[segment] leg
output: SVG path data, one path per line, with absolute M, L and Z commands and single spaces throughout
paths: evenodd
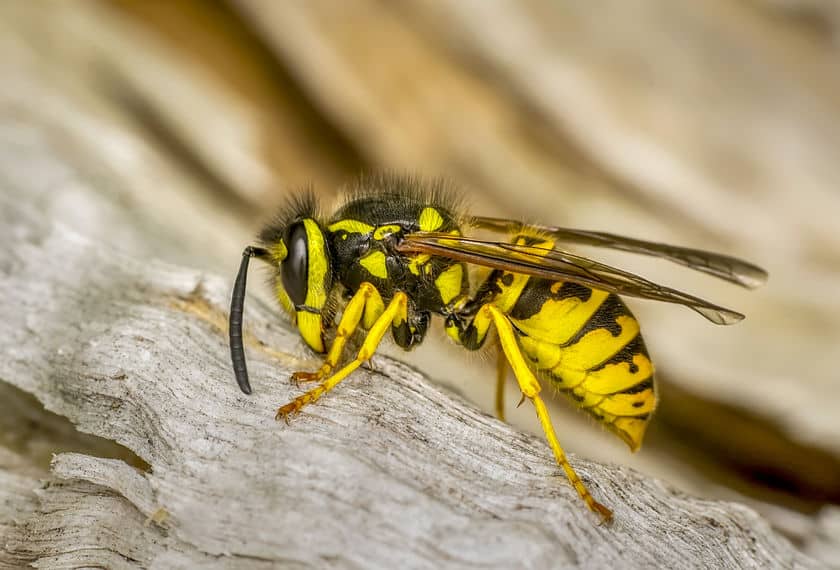
M 292 376 L 293 382 L 297 383 L 313 381 L 318 381 L 330 374 L 340 360 L 348 338 L 353 334 L 362 320 L 365 328 L 371 328 L 384 310 L 384 305 L 380 295 L 374 286 L 369 283 L 364 282 L 345 307 L 341 320 L 338 325 L 335 339 L 321 367 L 315 372 L 295 372 Z
M 501 346 L 497 346 L 497 380 L 495 406 L 496 415 L 501 421 L 505 421 L 504 400 L 504 391 L 508 368 L 508 363 L 503 350 Z
M 533 402 L 539 420 L 549 444 L 558 463 L 564 471 L 571 484 L 590 509 L 600 515 L 606 521 L 611 519 L 612 513 L 608 508 L 596 501 L 591 495 L 580 478 L 569 463 L 560 445 L 550 419 L 547 408 L 539 394 L 541 387 L 525 361 L 519 348 L 512 325 L 499 309 L 491 305 L 485 305 L 475 317 L 491 320 L 497 329 L 501 346 L 508 361 L 513 369 L 523 395 Z
M 283 419 L 287 421 L 290 416 L 298 413 L 302 407 L 317 400 L 327 392 L 331 390 L 360 366 L 364 362 L 370 359 L 389 328 L 393 325 L 398 325 L 407 319 L 408 299 L 404 293 L 397 292 L 387 307 L 375 321 L 369 331 L 355 359 L 313 389 L 305 393 L 278 409 L 276 419 Z

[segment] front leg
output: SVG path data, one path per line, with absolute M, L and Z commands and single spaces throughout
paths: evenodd
M 298 413 L 302 407 L 317 400 L 327 392 L 331 390 L 361 365 L 372 357 L 383 337 L 391 326 L 397 326 L 407 319 L 408 305 L 408 299 L 405 293 L 397 292 L 388 306 L 379 316 L 370 328 L 368 333 L 355 359 L 311 390 L 305 393 L 278 409 L 276 419 L 283 419 L 288 422 L 289 417 Z
M 348 339 L 356 331 L 361 321 L 364 329 L 370 329 L 384 311 L 384 303 L 378 291 L 372 284 L 364 282 L 346 305 L 341 319 L 337 328 L 336 336 L 328 353 L 321 367 L 315 372 L 304 372 L 300 371 L 292 373 L 292 381 L 297 384 L 304 382 L 319 381 L 329 375 L 339 363 Z

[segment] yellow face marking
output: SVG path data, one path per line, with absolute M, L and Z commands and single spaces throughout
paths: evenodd
M 351 233 L 369 234 L 374 231 L 374 226 L 365 223 L 357 220 L 347 219 L 335 222 L 326 228 L 331 232 L 334 233 L 342 230 Z
M 434 208 L 430 207 L 425 207 L 422 211 L 419 217 L 418 223 L 421 230 L 430 232 L 438 230 L 443 224 L 444 220 L 438 211 Z
M 400 225 L 392 224 L 390 225 L 386 225 L 380 226 L 375 229 L 373 233 L 373 238 L 376 240 L 381 240 L 389 234 L 396 233 L 402 229 Z
M 297 311 L 297 325 L 301 336 L 308 345 L 316 352 L 321 353 L 325 352 L 322 336 L 322 319 L 320 314 L 304 311 Z
M 369 253 L 364 257 L 360 261 L 361 266 L 374 276 L 383 279 L 387 279 L 388 277 L 385 254 L 380 251 L 374 251 Z
M 459 262 L 449 267 L 437 277 L 434 283 L 440 294 L 444 304 L 447 304 L 457 297 L 462 291 L 463 277 L 463 267 Z
M 329 293 L 326 289 L 326 284 L 329 268 L 329 259 L 323 234 L 315 221 L 311 219 L 304 219 L 303 223 L 307 233 L 308 249 L 308 283 L 305 304 L 320 310 L 325 304 Z
M 273 262 L 276 263 L 280 263 L 285 260 L 288 254 L 287 249 L 283 240 L 282 239 L 277 242 L 269 247 L 269 253 Z

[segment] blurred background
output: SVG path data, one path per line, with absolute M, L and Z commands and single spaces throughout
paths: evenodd
M 758 510 L 799 547 L 826 562 L 840 562 L 840 193 L 840 5 L 826 0 L 706 0 L 699 2 L 596 0 L 278 2 L 269 0 L 60 2 L 12 0 L 0 3 L 0 176 L 3 188 L 27 188 L 28 199 L 56 222 L 135 255 L 194 267 L 233 279 L 243 248 L 285 196 L 310 183 L 328 204 L 357 173 L 387 168 L 450 178 L 464 191 L 472 212 L 602 231 L 724 252 L 751 260 L 770 271 L 769 285 L 752 293 L 657 260 L 597 251 L 598 258 L 744 312 L 748 319 L 733 327 L 717 327 L 682 307 L 630 300 L 659 371 L 660 405 L 644 446 L 636 455 L 558 398 L 552 412 L 562 444 L 571 453 L 607 462 L 625 463 L 701 497 L 742 501 Z M 490 412 L 494 389 L 493 366 L 446 344 L 434 331 L 418 353 L 391 351 Z M 509 382 L 509 421 L 538 433 L 531 408 L 512 409 L 519 396 Z M 257 279 L 251 294 L 271 298 Z

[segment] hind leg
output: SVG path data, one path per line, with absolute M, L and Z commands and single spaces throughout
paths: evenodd
M 536 413 L 557 462 L 565 473 L 569 481 L 590 510 L 600 515 L 607 522 L 613 517 L 611 510 L 594 499 L 567 459 L 557 437 L 544 402 L 540 396 L 541 386 L 524 359 L 518 344 L 513 327 L 505 315 L 493 305 L 484 305 L 475 317 L 475 321 L 486 320 L 495 324 L 499 337 L 499 341 L 505 357 L 512 367 L 523 396 L 531 400 L 535 408 Z M 486 330 L 489 324 L 478 322 L 478 328 Z

